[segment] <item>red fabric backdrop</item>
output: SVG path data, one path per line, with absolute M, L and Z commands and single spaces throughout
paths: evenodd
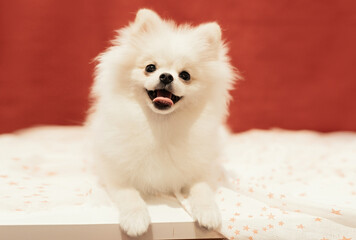
M 221 0 L 215 1 L 199 0 L 159 1 L 77 0 L 73 1 L 43 0 L 1 0 L 0 5 L 0 132 L 7 132 L 37 124 L 79 124 L 83 121 L 88 104 L 87 97 L 92 80 L 93 66 L 91 60 L 109 45 L 108 41 L 114 36 L 114 29 L 122 27 L 134 18 L 134 13 L 141 7 L 153 8 L 165 17 L 170 17 L 180 22 L 192 22 L 196 24 L 201 22 L 215 20 L 219 22 L 223 28 L 225 37 L 230 43 L 233 64 L 241 70 L 245 80 L 239 83 L 233 94 L 235 99 L 231 106 L 231 115 L 228 122 L 236 132 L 254 128 L 278 127 L 290 129 L 312 129 L 322 131 L 347 130 L 356 130 L 356 1 L 303 0 L 297 1 L 271 1 Z

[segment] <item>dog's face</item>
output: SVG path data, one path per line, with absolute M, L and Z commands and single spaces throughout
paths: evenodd
M 172 112 L 179 108 L 183 108 L 189 105 L 200 104 L 204 104 L 209 97 L 209 91 L 219 86 L 215 81 L 219 80 L 219 56 L 222 47 L 220 27 L 215 23 L 207 23 L 194 28 L 187 26 L 183 26 L 177 27 L 171 22 L 164 21 L 155 13 L 149 10 L 140 10 L 137 14 L 135 21 L 129 28 L 129 39 L 127 43 L 132 48 L 135 55 L 135 61 L 134 66 L 131 72 L 132 90 L 135 94 L 135 98 L 142 103 L 147 104 L 151 110 L 159 114 L 167 114 Z M 225 87 L 223 83 L 221 87 Z

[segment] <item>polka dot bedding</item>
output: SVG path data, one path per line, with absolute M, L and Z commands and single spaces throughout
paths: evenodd
M 254 130 L 240 134 L 236 134 L 230 139 L 225 156 L 226 183 L 220 185 L 216 193 L 216 200 L 221 211 L 223 221 L 220 232 L 229 239 L 242 239 L 257 240 L 261 239 L 330 240 L 356 240 L 356 133 L 343 133 L 321 134 L 309 131 L 286 131 L 278 130 L 262 131 Z M 177 195 L 183 205 L 189 212 L 189 203 L 184 197 Z
M 216 180 L 218 186 L 215 197 L 222 215 L 222 224 L 219 230 L 227 239 L 279 239 L 356 240 L 356 133 L 343 133 L 321 134 L 309 131 L 290 131 L 276 130 L 262 131 L 254 130 L 232 136 L 228 143 L 223 159 L 225 173 Z M 85 143 L 85 131 L 79 127 L 40 127 L 14 133 L 0 135 L 0 223 L 6 223 L 11 219 L 15 219 L 12 223 L 16 225 L 16 216 L 31 215 L 38 217 L 49 212 L 63 212 L 63 218 L 89 212 L 92 207 L 103 209 L 85 217 L 94 223 L 100 216 L 99 212 L 112 211 L 111 204 L 95 175 L 91 173 L 91 163 L 88 149 Z M 188 201 L 184 196 L 177 194 L 177 199 L 189 214 L 190 209 Z M 116 218 L 118 214 L 113 214 L 112 219 Z

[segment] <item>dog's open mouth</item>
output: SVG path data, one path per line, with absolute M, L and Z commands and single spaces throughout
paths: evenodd
M 155 90 L 150 90 L 152 91 L 146 90 L 149 97 L 152 101 L 154 103 L 155 107 L 162 110 L 167 109 L 174 105 L 176 103 L 182 98 L 180 97 L 179 97 L 166 90 L 162 89 L 159 89 Z

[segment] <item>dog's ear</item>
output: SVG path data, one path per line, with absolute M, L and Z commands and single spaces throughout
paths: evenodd
M 209 22 L 211 23 L 207 23 L 199 25 L 196 30 L 197 30 L 197 32 L 200 36 L 202 38 L 210 45 L 214 47 L 216 47 L 221 41 L 221 29 L 219 25 L 215 22 Z
M 200 40 L 200 44 L 204 50 L 204 54 L 205 54 L 207 58 L 210 58 L 214 59 L 218 58 L 222 45 L 221 34 L 221 30 L 219 25 L 215 22 L 209 22 L 211 23 L 207 23 L 199 25 L 196 29 L 196 33 L 198 37 Z
M 135 20 L 133 24 L 134 28 L 134 31 L 138 33 L 141 32 L 149 32 L 149 31 L 157 26 L 162 23 L 162 20 L 158 14 L 151 10 L 147 9 L 141 9 L 137 12 Z

